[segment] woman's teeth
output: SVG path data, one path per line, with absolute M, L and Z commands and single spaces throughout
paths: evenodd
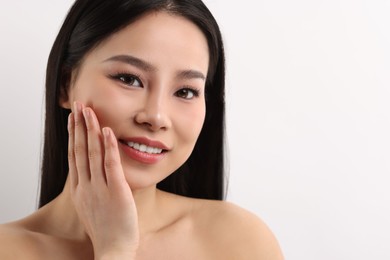
M 151 154 L 160 154 L 162 151 L 162 149 L 153 147 L 147 146 L 146 145 L 133 142 L 127 142 L 127 145 L 132 148 L 142 152 L 145 152 Z

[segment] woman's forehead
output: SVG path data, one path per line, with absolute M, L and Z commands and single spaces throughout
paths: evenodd
M 208 69 L 209 59 L 209 53 L 207 40 L 202 31 L 193 23 L 184 17 L 163 12 L 153 12 L 145 15 L 109 37 L 101 43 L 89 53 L 94 62 L 101 62 L 114 56 L 125 55 L 129 55 L 144 60 L 157 67 L 164 65 L 165 67 L 168 60 L 171 64 L 176 63 L 175 66 L 184 67 L 195 67 L 194 69 L 201 70 L 206 74 Z

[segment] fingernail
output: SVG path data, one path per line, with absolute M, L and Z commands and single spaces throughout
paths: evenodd
M 90 116 L 90 112 L 89 109 L 85 108 L 82 110 L 82 111 L 85 118 L 89 117 Z
M 68 131 L 71 127 L 71 122 L 72 118 L 71 120 L 72 114 L 71 112 L 68 117 Z
M 81 104 L 79 102 L 75 101 L 74 104 L 74 108 L 76 113 L 82 112 L 81 111 Z
M 105 126 L 102 130 L 104 137 L 107 138 L 109 137 L 109 131 Z

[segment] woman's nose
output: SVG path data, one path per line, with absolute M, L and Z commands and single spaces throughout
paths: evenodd
M 145 127 L 152 131 L 166 130 L 171 127 L 171 122 L 169 117 L 167 113 L 167 107 L 163 103 L 161 99 L 157 98 L 151 98 L 146 100 L 144 107 L 136 114 L 135 119 L 136 123 Z

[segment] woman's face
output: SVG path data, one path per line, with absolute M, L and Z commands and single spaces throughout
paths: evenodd
M 123 168 L 129 184 L 134 190 L 154 185 L 166 177 L 184 163 L 191 153 L 202 128 L 205 116 L 205 79 L 208 70 L 209 56 L 206 38 L 196 25 L 184 18 L 161 12 L 148 14 L 108 38 L 84 57 L 83 62 L 73 76 L 71 85 L 68 89 L 68 96 L 61 101 L 63 107 L 70 108 L 73 101 L 80 101 L 94 110 L 102 127 L 110 126 L 118 139 Z

